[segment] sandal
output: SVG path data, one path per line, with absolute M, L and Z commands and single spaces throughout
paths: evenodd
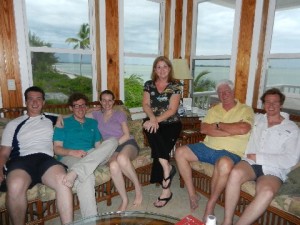
M 170 180 L 168 184 L 166 185 L 168 186 L 163 186 L 163 182 L 162 183 L 162 187 L 163 189 L 167 189 L 170 188 L 172 181 L 172 180 L 176 173 L 176 169 L 175 166 L 172 165 L 172 169 L 171 169 L 169 177 L 165 178 L 163 178 L 163 181 L 167 182 L 169 180 Z
M 172 192 L 171 193 L 170 197 L 166 198 L 162 198 L 158 197 L 158 201 L 162 201 L 166 202 L 162 205 L 156 205 L 154 201 L 153 205 L 158 208 L 164 207 L 170 200 L 171 200 L 173 195 Z

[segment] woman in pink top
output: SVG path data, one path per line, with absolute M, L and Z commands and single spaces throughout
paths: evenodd
M 119 145 L 115 151 L 109 162 L 110 170 L 112 179 L 121 197 L 122 202 L 118 209 L 120 211 L 124 211 L 127 207 L 129 202 L 127 195 L 123 174 L 129 178 L 133 183 L 135 187 L 135 199 L 133 203 L 134 207 L 141 205 L 142 199 L 142 188 L 140 184 L 136 173 L 131 161 L 136 158 L 140 149 L 134 138 L 130 135 L 128 126 L 127 122 L 127 118 L 124 112 L 120 111 L 116 111 L 113 109 L 114 101 L 115 97 L 112 91 L 108 90 L 104 90 L 100 95 L 101 110 L 93 111 L 92 113 L 88 113 L 87 117 L 91 117 L 98 121 L 98 128 L 104 140 L 105 140 L 111 137 L 116 137 L 119 141 Z

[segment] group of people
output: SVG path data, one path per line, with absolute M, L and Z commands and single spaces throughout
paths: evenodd
M 73 93 L 68 100 L 69 109 L 73 113 L 64 118 L 52 116 L 42 113 L 42 109 L 45 102 L 45 93 L 40 87 L 32 86 L 26 90 L 24 94 L 27 110 L 27 114 L 13 120 L 7 124 L 2 136 L 0 160 L 0 186 L 7 185 L 6 205 L 13 224 L 24 224 L 27 206 L 26 191 L 38 183 L 42 183 L 54 189 L 56 193 L 57 204 L 62 224 L 73 222 L 73 197 L 71 187 L 75 187 L 80 203 L 81 217 L 87 217 L 98 214 L 95 196 L 95 179 L 94 172 L 97 167 L 108 162 L 113 181 L 122 199 L 118 211 L 125 211 L 129 203 L 125 187 L 124 174 L 134 183 L 136 196 L 132 206 L 138 207 L 141 203 L 143 198 L 141 185 L 131 161 L 137 156 L 140 149 L 134 138 L 129 132 L 125 113 L 113 109 L 115 95 L 107 89 L 100 94 L 101 108 L 87 109 L 88 98 L 82 93 Z
M 237 225 L 250 225 L 265 211 L 287 177 L 288 172 L 299 161 L 300 153 L 300 134 L 298 126 L 289 119 L 289 114 L 280 111 L 286 98 L 279 89 L 273 88 L 269 89 L 260 97 L 266 113 L 254 115 L 253 109 L 245 104 L 239 102 L 234 96 L 234 83 L 229 80 L 221 80 L 216 85 L 216 89 L 220 102 L 209 109 L 201 124 L 201 133 L 206 135 L 203 142 L 182 146 L 176 149 L 175 154 L 176 163 L 180 174 L 184 181 L 189 195 L 191 212 L 197 209 L 200 197 L 196 192 L 193 184 L 191 162 L 200 161 L 214 165 L 214 169 L 211 184 L 211 193 L 203 215 L 203 223 L 209 215 L 213 215 L 216 203 L 221 193 L 225 190 L 225 211 L 222 225 L 232 225 L 235 208 L 238 203 L 241 185 L 248 181 L 256 181 L 256 193 L 253 200 L 236 222 Z M 152 151 L 153 165 L 151 176 L 151 182 L 160 183 L 162 188 L 162 193 L 154 203 L 155 207 L 164 207 L 172 198 L 173 194 L 170 189 L 172 180 L 176 172 L 175 167 L 169 164 L 170 154 L 176 141 L 180 134 L 182 125 L 178 114 L 178 110 L 181 94 L 180 84 L 173 77 L 173 70 L 171 62 L 164 56 L 156 58 L 153 64 L 151 79 L 144 84 L 143 109 L 147 116 L 143 124 Z
M 72 188 L 75 187 L 78 195 L 82 217 L 86 217 L 97 214 L 97 208 L 94 189 L 95 183 L 94 171 L 98 166 L 108 163 L 114 184 L 123 200 L 117 210 L 124 211 L 129 205 L 123 174 L 133 182 L 135 189 L 135 198 L 132 206 L 140 206 L 143 199 L 142 188 L 131 161 L 137 157 L 140 149 L 133 136 L 130 134 L 125 113 L 113 109 L 115 95 L 109 90 L 102 91 L 99 99 L 101 108 L 87 109 L 88 98 L 80 93 L 74 93 L 69 97 L 68 104 L 72 114 L 63 118 L 51 116 L 42 113 L 45 97 L 44 90 L 34 86 L 27 89 L 24 94 L 27 110 L 27 114 L 13 120 L 7 124 L 2 137 L 0 159 L 0 183 L 6 183 L 7 187 L 6 205 L 13 224 L 24 224 L 27 202 L 26 195 L 27 189 L 38 183 L 43 183 L 56 191 L 58 208 L 62 224 L 73 222 Z M 256 181 L 256 193 L 254 199 L 239 218 L 236 224 L 244 225 L 252 223 L 263 213 L 286 178 L 289 171 L 300 159 L 299 127 L 289 119 L 288 114 L 281 112 L 285 97 L 278 89 L 273 88 L 266 91 L 261 98 L 266 113 L 254 115 L 252 108 L 234 99 L 234 84 L 229 80 L 223 80 L 217 83 L 216 88 L 220 102 L 209 109 L 201 124 L 201 133 L 206 135 L 204 142 L 178 147 L 174 153 L 179 172 L 185 183 L 189 195 L 191 212 L 196 210 L 200 199 L 193 184 L 190 162 L 199 161 L 215 165 L 211 183 L 211 194 L 206 206 L 203 218 L 204 222 L 208 215 L 214 214 L 215 205 L 221 193 L 225 190 L 225 213 L 222 225 L 232 224 L 235 207 L 238 202 L 241 184 L 251 180 Z M 181 132 L 182 126 L 178 112 L 181 95 L 181 83 L 173 78 L 174 71 L 170 60 L 163 55 L 154 60 L 150 81 L 145 82 L 142 105 L 147 117 L 142 124 L 150 146 L 153 163 L 150 182 L 160 184 L 162 188 L 161 194 L 153 204 L 157 208 L 164 207 L 172 198 L 171 185 L 176 172 L 175 166 L 170 164 L 170 154 Z

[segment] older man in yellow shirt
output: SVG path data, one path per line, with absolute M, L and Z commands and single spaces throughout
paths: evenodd
M 234 165 L 241 160 L 241 156 L 243 156 L 249 137 L 254 118 L 254 114 L 252 108 L 244 104 L 242 104 L 234 98 L 234 84 L 229 80 L 222 80 L 215 86 L 219 97 L 220 103 L 209 109 L 207 115 L 201 123 L 201 133 L 206 134 L 206 136 L 203 142 L 184 146 L 177 149 L 175 156 L 179 171 L 186 185 L 190 200 L 190 207 L 193 212 L 198 206 L 198 202 L 200 198 L 196 193 L 193 183 L 190 162 L 201 161 L 215 165 L 211 185 L 211 195 L 209 199 L 204 213 L 203 220 L 206 221 L 207 216 L 214 213 L 214 209 L 218 198 L 224 189 L 226 185 L 228 177 Z

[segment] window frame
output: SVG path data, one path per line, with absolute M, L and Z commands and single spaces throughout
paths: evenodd
M 260 100 L 260 95 L 261 97 L 264 92 L 266 87 L 266 79 L 268 68 L 268 61 L 271 59 L 296 59 L 294 58 L 300 59 L 300 53 L 270 53 L 271 49 L 273 31 L 275 19 L 276 7 L 276 0 L 274 1 L 270 1 L 268 11 L 268 16 L 266 30 L 265 43 L 264 50 L 263 65 L 261 71 L 261 76 L 259 89 L 258 91 L 257 108 L 262 108 L 262 103 Z M 299 6 L 300 8 L 300 3 Z
M 120 79 L 120 86 L 119 84 L 120 90 L 120 99 L 126 100 L 125 99 L 125 91 L 124 82 L 125 76 L 124 78 L 125 66 L 125 57 L 129 57 L 150 58 L 155 58 L 161 55 L 163 55 L 164 39 L 165 17 L 165 0 L 148 0 L 159 4 L 160 6 L 159 21 L 159 30 L 158 53 L 156 54 L 141 53 L 129 52 L 125 52 L 124 43 L 124 20 L 119 20 L 120 34 L 120 65 L 119 69 Z M 124 4 L 123 0 L 119 0 L 119 5 L 121 10 L 119 10 L 119 18 L 124 18 Z
M 193 2 L 193 10 L 192 39 L 190 64 L 190 68 L 194 71 L 195 61 L 198 60 L 230 60 L 230 68 L 229 79 L 233 81 L 234 82 L 235 81 L 236 65 L 238 49 L 238 42 L 240 26 L 241 9 L 242 5 L 242 0 L 236 0 L 235 5 L 235 13 L 234 18 L 233 31 L 231 51 L 231 55 L 226 54 L 222 55 L 196 55 L 197 34 L 198 14 L 198 5 L 204 2 L 207 2 L 207 0 L 197 0 Z M 193 85 L 190 85 L 190 90 L 191 96 L 193 99 Z M 194 72 L 192 72 L 192 76 L 194 76 Z
M 95 36 L 95 4 L 94 0 L 87 0 L 89 11 L 90 42 L 90 49 L 79 49 L 44 47 L 34 47 L 30 46 L 28 32 L 29 32 L 26 11 L 26 0 L 14 0 L 14 8 L 17 38 L 18 46 L 21 77 L 21 85 L 23 90 L 24 90 L 33 85 L 33 78 L 31 58 L 31 53 L 39 52 L 44 53 L 57 53 L 74 54 L 91 55 L 92 75 L 92 88 L 93 92 L 92 95 L 94 100 L 98 99 L 97 84 L 97 76 L 96 65 Z M 23 102 L 25 102 L 24 95 L 23 97 Z

